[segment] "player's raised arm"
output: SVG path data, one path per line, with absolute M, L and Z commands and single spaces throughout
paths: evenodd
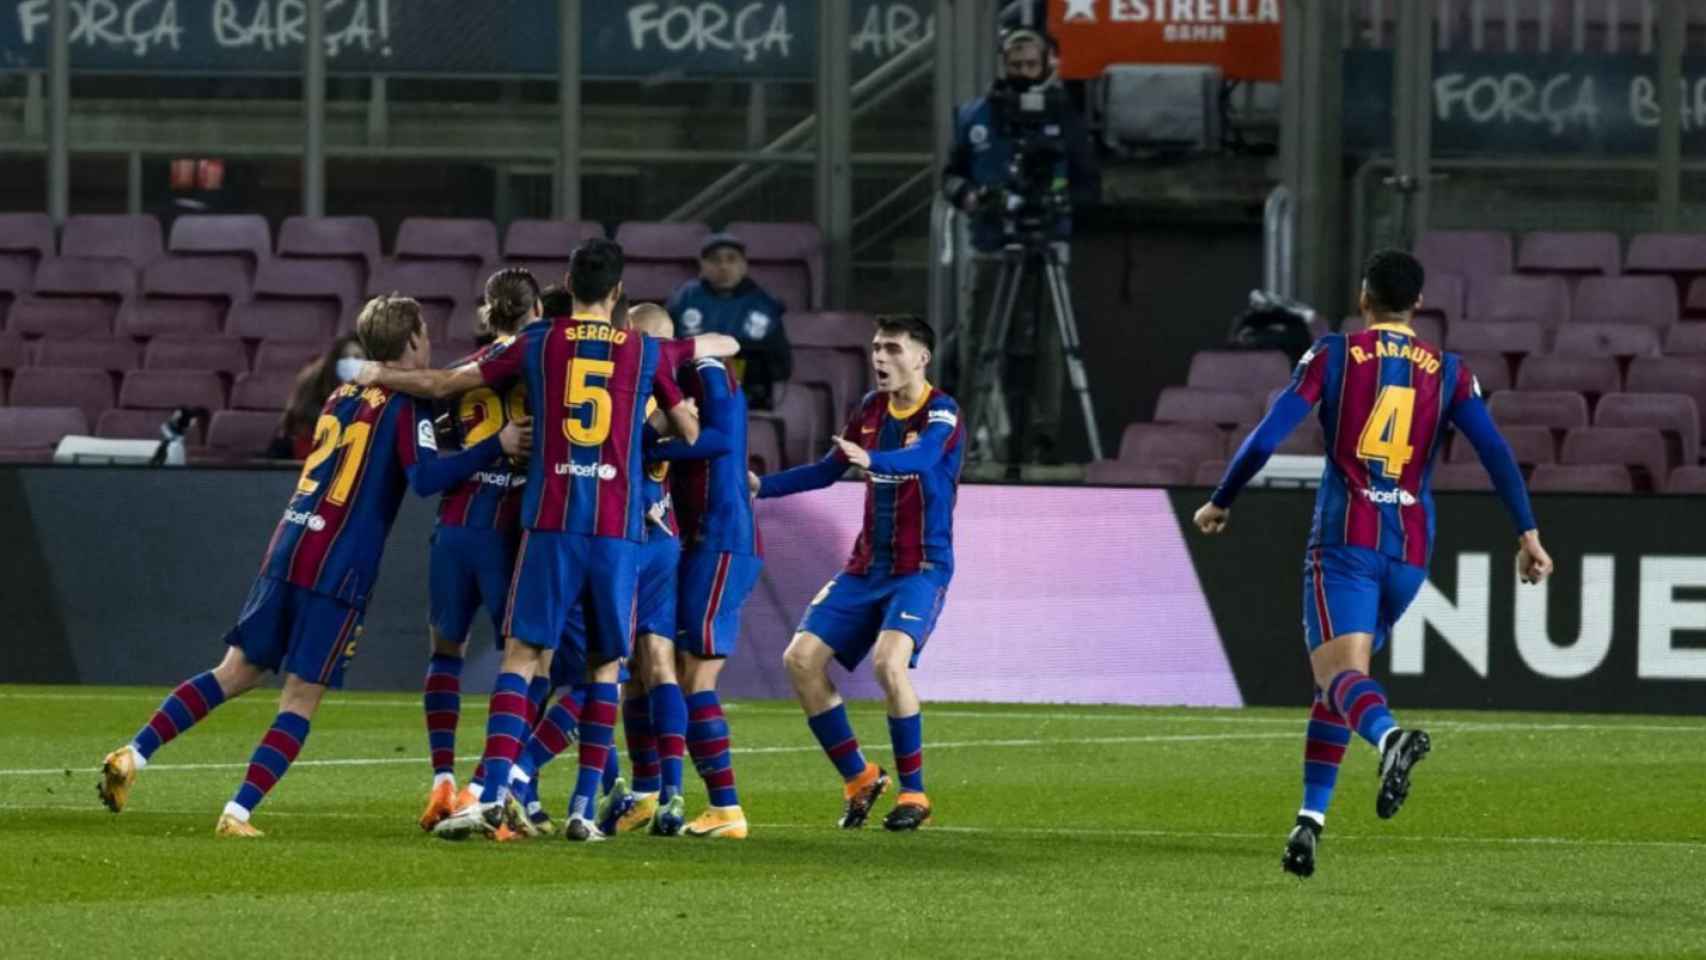
M 865 451 L 869 463 L 861 465 L 879 474 L 913 474 L 923 472 L 936 464 L 945 454 L 958 431 L 958 408 L 950 398 L 942 396 L 934 400 L 927 416 L 927 426 L 913 442 L 895 450 L 883 451 L 879 450 Z M 842 449 L 851 455 L 852 450 Z
M 346 360 L 340 361 L 339 372 L 344 378 L 362 386 L 381 386 L 412 395 L 436 399 L 443 399 L 463 393 L 483 385 L 485 381 L 479 364 L 466 364 L 453 370 L 421 369 L 407 370 L 371 361 Z
M 1459 380 L 1448 417 L 1469 441 L 1494 484 L 1496 491 L 1519 534 L 1518 571 L 1524 581 L 1531 584 L 1538 583 L 1552 572 L 1553 562 L 1540 543 L 1537 525 L 1521 471 L 1508 445 L 1494 424 L 1480 394 L 1478 385 L 1468 370 L 1460 367 Z
M 740 344 L 734 337 L 724 334 L 708 333 L 689 338 L 694 347 L 693 359 L 720 358 L 730 358 L 740 353 Z
M 699 434 L 696 441 L 689 443 L 677 438 L 663 440 L 648 452 L 649 459 L 679 461 L 710 459 L 733 451 L 733 419 L 740 414 L 728 384 L 726 369 L 718 359 L 705 359 L 698 361 L 705 390 L 705 405 L 699 409 Z
M 760 479 L 755 495 L 760 499 L 780 497 L 827 487 L 843 477 L 851 461 L 845 451 L 838 446 L 829 451 L 817 462 L 797 466 L 781 472 L 767 475 Z M 836 438 L 838 444 L 848 442 L 844 436 Z
M 429 411 L 408 397 L 401 397 L 393 401 L 399 404 L 398 453 L 413 491 L 423 497 L 443 493 L 497 462 L 500 457 L 525 451 L 530 428 L 518 423 L 509 423 L 496 434 L 466 449 L 442 455 L 438 451 L 436 433 Z

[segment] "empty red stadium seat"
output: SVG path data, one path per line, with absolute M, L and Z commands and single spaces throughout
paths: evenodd
M 1629 393 L 1683 394 L 1692 397 L 1698 410 L 1706 410 L 1706 358 L 1688 357 L 1636 357 L 1630 364 L 1626 388 Z
M 189 254 L 239 256 L 246 262 L 251 272 L 262 262 L 272 258 L 272 242 L 270 229 L 265 218 L 257 214 L 227 214 L 221 215 L 193 214 L 176 217 L 171 227 L 167 247 L 173 254 Z
M 277 250 L 280 257 L 303 258 L 337 258 L 357 261 L 365 274 L 377 265 L 381 250 L 378 227 L 371 218 L 362 216 L 332 217 L 291 216 L 280 227 Z
M 114 373 L 121 373 L 141 367 L 141 350 L 133 340 L 122 338 L 88 338 L 84 339 L 44 339 L 36 346 L 35 365 L 43 367 L 96 369 Z
M 1607 464 L 1585 465 L 1552 464 L 1537 466 L 1529 480 L 1529 490 L 1541 493 L 1629 493 L 1635 490 L 1634 481 L 1628 467 Z
M 1228 462 L 1224 460 L 1209 460 L 1198 463 L 1192 479 L 1192 486 L 1214 488 L 1218 486 L 1224 475 Z
M 519 219 L 511 222 L 505 231 L 502 256 L 506 259 L 542 259 L 567 263 L 573 251 L 587 240 L 605 237 L 605 232 L 601 224 L 593 222 L 532 219 Z M 561 282 L 561 276 L 550 279 L 539 277 L 542 284 Z
M 1686 494 L 1706 494 L 1706 466 L 1684 466 L 1673 470 L 1665 486 L 1664 492 L 1671 495 Z
M 95 436 L 104 438 L 117 439 L 158 440 L 164 439 L 161 429 L 170 412 L 154 409 L 112 409 L 104 412 L 95 426 Z M 195 422 L 186 435 L 186 443 L 192 446 L 201 446 L 206 432 L 201 423 Z
M 1448 329 L 1463 318 L 1465 299 L 1462 279 L 1456 274 L 1427 272 L 1421 297 L 1422 301 L 1416 315 L 1418 319 L 1431 316 L 1443 323 Z
M 873 316 L 864 313 L 844 311 L 790 313 L 785 320 L 789 340 L 794 347 L 811 347 L 849 350 L 862 354 L 869 348 L 874 334 Z
M 1191 422 L 1227 425 L 1258 420 L 1262 413 L 1262 406 L 1247 394 L 1235 391 L 1195 387 L 1168 387 L 1163 389 L 1158 401 L 1153 419 L 1158 422 Z
M 256 275 L 252 301 L 232 307 L 227 325 L 229 333 L 248 339 L 303 340 L 325 344 L 345 325 L 350 325 L 363 301 L 361 282 L 365 268 L 353 260 L 302 260 L 279 258 L 262 264 Z
M 1088 464 L 1085 479 L 1088 484 L 1155 487 L 1180 487 L 1190 485 L 1195 475 L 1195 465 L 1176 460 L 1168 460 L 1145 462 L 1134 462 L 1119 460 L 1103 460 Z
M 370 278 L 368 289 L 370 296 L 398 293 L 419 301 L 430 338 L 435 341 L 448 339 L 452 316 L 461 312 L 468 303 L 478 267 L 454 261 L 410 260 L 396 260 L 382 263 Z M 355 318 L 353 314 L 346 317 L 340 329 L 353 329 Z
M 52 221 L 43 213 L 0 213 L 0 328 L 5 327 L 5 319 L 13 300 L 32 291 L 35 272 L 41 261 L 54 254 L 54 233 Z
M 764 222 L 736 221 L 727 225 L 727 232 L 744 242 L 752 277 L 792 310 L 819 309 L 823 302 L 824 261 L 822 235 L 816 224 L 804 222 Z M 801 297 L 796 302 L 790 296 Z
M 1425 232 L 1416 244 L 1415 253 L 1429 274 L 1438 273 L 1455 275 L 1464 281 L 1466 294 L 1472 298 L 1482 278 L 1512 273 L 1513 263 L 1512 246 L 1510 234 L 1497 231 L 1444 230 Z
M 1553 351 L 1557 355 L 1629 357 L 1647 355 L 1657 355 L 1660 351 L 1660 338 L 1656 328 L 1623 324 L 1579 323 L 1557 330 Z
M 1616 233 L 1598 231 L 1566 232 L 1538 231 L 1523 235 L 1517 258 L 1517 270 L 1527 273 L 1581 275 L 1586 274 L 1617 275 L 1621 268 L 1620 244 Z
M 1520 465 L 1527 466 L 1557 462 L 1557 445 L 1552 431 L 1548 426 L 1525 424 L 1500 425 L 1500 432 L 1507 442 L 1515 459 Z M 1473 446 L 1464 435 L 1458 434 L 1455 439 L 1449 452 L 1448 461 L 1454 463 L 1480 463 L 1479 457 Z
M 1445 344 L 1446 349 L 1456 352 L 1479 352 L 1518 355 L 1541 352 L 1544 348 L 1545 331 L 1538 321 L 1525 320 L 1463 323 L 1452 328 Z
M 638 262 L 631 261 L 626 265 L 623 275 L 623 285 L 632 302 L 650 301 L 664 303 L 685 283 L 698 277 L 698 267 L 679 261 L 660 261 Z
M 55 337 L 109 336 L 114 332 L 116 319 L 136 290 L 136 271 L 124 261 L 68 257 L 55 257 L 43 261 L 36 271 L 33 294 L 17 299 L 8 312 L 8 328 L 17 333 Z
M 1225 438 L 1221 430 L 1210 425 L 1196 424 L 1176 424 L 1133 423 L 1127 425 L 1122 434 L 1118 458 L 1123 461 L 1141 463 L 1172 459 L 1189 464 L 1216 459 L 1224 459 Z
M 1645 233 L 1635 235 L 1631 240 L 1624 264 L 1625 273 L 1655 273 L 1675 276 L 1702 273 L 1706 273 L 1706 235 L 1689 233 Z
M 1279 454 L 1294 455 L 1325 455 L 1324 432 L 1317 418 L 1311 417 L 1290 433 L 1274 451 Z M 1226 456 L 1232 457 L 1255 426 L 1256 422 L 1247 422 L 1234 425 L 1227 436 Z
M 1553 390 L 1576 391 L 1593 397 L 1622 390 L 1622 380 L 1616 361 L 1611 357 L 1536 355 L 1526 358 L 1520 369 L 1515 383 L 1518 390 L 1548 391 Z
M 1647 427 L 1664 431 L 1671 465 L 1697 463 L 1700 458 L 1700 442 L 1701 428 L 1698 408 L 1693 398 L 1683 394 L 1617 393 L 1602 397 L 1594 412 L 1593 425 L 1597 427 Z
M 214 411 L 226 407 L 226 390 L 216 373 L 199 370 L 137 370 L 125 375 L 119 394 L 119 406 L 129 409 L 150 409 L 161 410 L 179 407 L 204 407 Z
M 828 391 L 833 405 L 833 415 L 837 423 L 848 415 L 852 406 L 862 398 L 865 392 L 865 360 L 845 350 L 796 347 L 793 351 L 793 358 L 790 382 L 811 385 L 819 385 Z
M 1478 323 L 1531 321 L 1549 330 L 1572 320 L 1571 292 L 1568 282 L 1556 276 L 1509 275 L 1485 277 L 1477 286 L 1468 310 L 1468 318 Z
M 1706 354 L 1706 322 L 1683 322 L 1675 325 L 1665 331 L 1663 350 L 1664 354 L 1679 355 L 1697 355 Z
M 215 453 L 235 457 L 261 457 L 265 455 L 279 426 L 279 415 L 275 412 L 232 410 L 222 410 L 214 413 L 207 431 L 206 443 Z
M 1493 489 L 1492 483 L 1484 468 L 1478 463 L 1460 463 L 1439 463 L 1432 472 L 1431 486 L 1434 491 L 1489 491 Z
M 1636 469 L 1635 482 L 1637 489 L 1645 491 L 1661 489 L 1670 469 L 1663 437 L 1659 431 L 1651 428 L 1621 427 L 1589 427 L 1573 429 L 1565 435 L 1558 463 L 1566 465 L 1621 465 Z
M 143 368 L 153 370 L 186 370 L 207 371 L 232 375 L 247 372 L 249 368 L 248 356 L 241 339 L 218 336 L 185 338 L 157 337 L 149 343 L 144 355 Z
M 1590 421 L 1586 399 L 1576 391 L 1537 391 L 1515 390 L 1502 392 L 1491 397 L 1488 402 L 1490 412 L 1500 427 L 1523 425 L 1539 426 L 1559 431 L 1588 426 Z
M 749 416 L 748 423 L 748 456 L 749 468 L 761 475 L 782 469 L 783 461 L 780 442 L 774 421 L 765 417 Z
M 784 459 L 791 466 L 818 459 L 829 449 L 829 433 L 840 425 L 831 414 L 832 406 L 828 390 L 814 385 L 791 383 L 776 391 L 774 414 L 783 424 L 782 438 Z
M 675 223 L 631 221 L 619 225 L 614 239 L 623 247 L 625 257 L 630 261 L 656 261 L 683 260 L 696 265 L 699 258 L 700 246 L 711 230 L 703 223 L 697 222 Z
M 1196 352 L 1192 357 L 1187 382 L 1187 386 L 1239 391 L 1262 401 L 1272 389 L 1287 385 L 1291 378 L 1291 365 L 1286 355 L 1278 351 L 1213 350 Z
M 142 270 L 163 254 L 162 232 L 158 220 L 149 214 L 121 215 L 74 215 L 67 218 L 61 237 L 60 251 L 63 256 L 116 259 L 128 261 L 135 269 Z
M 34 351 L 29 342 L 14 334 L 0 334 L 0 371 L 8 372 L 32 364 Z
M 1577 286 L 1573 304 L 1573 319 L 1578 322 L 1593 323 L 1622 323 L 1665 328 L 1679 320 L 1677 289 L 1667 278 L 1647 276 L 1620 276 L 1616 277 L 1586 277 Z
M 483 218 L 446 218 L 410 217 L 403 220 L 397 234 L 394 255 L 399 259 L 450 259 L 466 261 L 477 266 L 498 260 L 498 237 L 495 224 Z
M 20 406 L 0 407 L 0 445 L 9 450 L 52 449 L 66 435 L 88 435 L 89 422 L 85 413 L 77 405 L 63 406 L 24 407 Z
M 1503 355 L 1495 353 L 1485 353 L 1467 352 L 1461 354 L 1461 358 L 1478 382 L 1484 395 L 1490 396 L 1497 392 L 1511 389 L 1511 378 L 1510 365 Z
M 809 309 L 813 301 L 811 293 L 809 273 L 802 264 L 752 263 L 747 276 L 790 311 Z
M 142 279 L 143 296 L 124 316 L 124 333 L 139 337 L 162 335 L 188 336 L 216 334 L 223 329 L 230 306 L 248 299 L 250 290 L 248 268 L 238 259 L 230 257 L 172 257 L 158 261 L 146 270 Z
M 308 364 L 318 359 L 325 350 L 325 346 L 317 342 L 263 340 L 257 348 L 252 369 L 258 373 L 273 373 L 280 372 L 294 374 Z
M 1683 310 L 1684 317 L 1693 320 L 1706 319 L 1706 276 L 1691 281 L 1687 289 Z
M 93 369 L 32 367 L 19 370 L 14 374 L 9 399 L 12 406 L 76 407 L 83 412 L 86 421 L 91 424 L 97 421 L 101 413 L 114 406 L 114 393 L 112 377 L 106 371 Z
M 242 410 L 262 410 L 279 411 L 285 408 L 293 391 L 296 374 L 283 372 L 273 373 L 250 372 L 237 377 L 233 385 L 230 408 Z

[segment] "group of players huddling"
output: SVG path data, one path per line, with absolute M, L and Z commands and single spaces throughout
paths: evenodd
M 353 361 L 319 418 L 314 444 L 218 667 L 180 683 L 130 741 L 106 756 L 97 792 L 113 812 L 124 810 L 138 775 L 159 748 L 272 671 L 285 674 L 279 710 L 215 827 L 217 837 L 259 837 L 250 815 L 298 756 L 319 703 L 352 659 L 383 548 L 405 489 L 442 497 L 430 558 L 430 655 L 423 702 L 434 778 L 420 826 L 445 839 L 534 837 L 554 829 L 537 791 L 541 768 L 577 740 L 579 765 L 561 834 L 578 842 L 630 831 L 741 839 L 750 831 L 736 791 L 728 726 L 715 688 L 724 659 L 735 653 L 741 605 L 760 577 L 762 547 L 750 500 L 822 489 L 859 466 L 865 482 L 864 524 L 847 565 L 812 601 L 783 658 L 811 731 L 843 779 L 842 828 L 860 828 L 891 784 L 889 772 L 865 758 L 827 669 L 832 658 L 850 669 L 869 657 L 885 698 L 900 794 L 882 824 L 893 831 L 918 829 L 933 813 L 923 785 L 921 705 L 908 676 L 939 617 L 954 567 L 951 522 L 965 440 L 955 401 L 924 378 L 935 344 L 932 328 L 917 316 L 879 316 L 870 354 L 875 383 L 822 460 L 761 478 L 746 471 L 746 400 L 724 360 L 739 352 L 735 339 L 715 334 L 675 341 L 669 315 L 653 304 L 625 306 L 621 247 L 598 239 L 574 251 L 566 290 L 541 290 L 526 270 L 495 272 L 486 285 L 487 345 L 449 369 L 434 369 L 418 303 L 396 295 L 369 300 L 356 325 L 370 361 Z M 1550 574 L 1520 472 L 1461 360 L 1417 339 L 1408 322 L 1421 297 L 1422 266 L 1406 254 L 1383 250 L 1366 265 L 1361 307 L 1367 329 L 1320 339 L 1237 455 L 1195 523 L 1207 534 L 1224 530 L 1232 501 L 1291 430 L 1318 404 L 1329 448 L 1304 568 L 1304 632 L 1317 688 L 1305 736 L 1304 800 L 1282 861 L 1288 872 L 1310 876 L 1341 759 L 1353 730 L 1381 751 L 1377 813 L 1390 818 L 1408 796 L 1411 771 L 1431 748 L 1427 733 L 1398 727 L 1368 666 L 1424 580 L 1435 520 L 1428 478 L 1452 424 L 1474 444 L 1518 530 L 1518 571 L 1530 583 Z M 503 646 L 481 762 L 462 791 L 454 783 L 455 741 L 467 633 L 483 606 Z M 690 752 L 710 803 L 686 821 L 682 764 Z M 617 776 L 613 737 L 622 714 L 633 783 Z M 433 401 L 445 408 L 458 452 L 441 454 Z

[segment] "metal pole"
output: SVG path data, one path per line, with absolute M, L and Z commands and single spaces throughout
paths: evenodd
M 1658 222 L 1660 231 L 1676 231 L 1679 225 L 1681 198 L 1681 172 L 1682 152 L 1681 107 L 1683 78 L 1682 55 L 1686 16 L 1683 0 L 1662 0 L 1658 84 L 1658 99 L 1661 115 L 1658 143 Z
M 564 220 L 579 220 L 581 216 L 580 179 L 581 175 L 580 136 L 581 90 L 581 46 L 582 0 L 559 0 L 559 147 L 556 176 L 555 217 Z
M 376 74 L 369 79 L 370 86 L 367 113 L 367 143 L 371 146 L 385 146 L 389 141 L 388 83 L 386 75 Z
M 825 292 L 829 307 L 846 307 L 851 286 L 851 93 L 850 89 L 849 10 L 831 3 L 820 11 L 818 26 L 818 70 L 816 88 L 816 105 L 818 140 L 816 180 L 817 195 L 816 212 L 819 227 L 825 239 L 827 285 Z
M 69 0 L 53 0 L 51 15 L 51 47 L 49 55 L 48 134 L 48 213 L 56 224 L 63 224 L 68 216 L 69 204 L 69 162 L 68 139 L 69 99 Z
M 127 156 L 127 212 L 134 215 L 143 213 L 143 164 L 141 152 L 133 149 Z
M 1399 4 L 1396 38 L 1393 124 L 1393 137 L 1397 166 L 1395 187 L 1398 192 L 1399 209 L 1408 215 L 1401 215 L 1397 243 L 1409 247 L 1427 227 L 1428 184 L 1430 173 L 1432 106 L 1432 47 L 1430 35 L 1431 11 L 1425 3 Z
M 1343 177 L 1340 165 L 1342 84 L 1339 49 L 1346 12 L 1339 0 L 1296 0 L 1287 6 L 1282 35 L 1285 79 L 1281 93 L 1281 176 L 1292 197 L 1291 267 L 1286 281 L 1297 298 L 1332 317 L 1343 297 L 1339 283 L 1342 228 L 1339 213 Z
M 934 55 L 931 112 L 933 123 L 933 174 L 945 166 L 953 145 L 955 100 L 954 67 L 955 0 L 937 0 L 934 4 Z M 946 202 L 939 199 L 933 203 L 927 260 L 928 302 L 927 319 L 940 334 L 959 333 L 957 324 L 949 324 L 948 319 L 955 316 L 955 284 L 951 264 L 942 263 L 942 255 L 947 247 L 953 223 L 949 216 Z M 939 383 L 948 351 L 944 347 L 933 359 L 931 374 Z
M 304 78 L 303 106 L 305 126 L 302 165 L 302 211 L 305 216 L 318 217 L 325 215 L 325 87 L 326 65 L 324 0 L 307 0 L 305 9 Z

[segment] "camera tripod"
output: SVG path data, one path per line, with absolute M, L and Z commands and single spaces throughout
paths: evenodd
M 1082 355 L 1078 324 L 1074 314 L 1064 265 L 1057 245 L 1037 236 L 1012 240 L 1002 250 L 1002 263 L 977 364 L 976 391 L 967 434 L 975 439 L 986 426 L 993 440 L 1005 413 L 1001 360 L 1008 350 L 1009 336 L 1020 293 L 1028 276 L 1046 285 L 1061 340 L 1062 353 L 1072 390 L 1079 400 L 1092 458 L 1102 460 L 1101 442 Z M 1013 449 L 1015 463 L 1022 454 L 1022 442 L 1028 429 L 1028 390 L 1019 397 L 1019 409 L 1011 428 L 1018 434 Z M 1040 323 L 1042 306 L 1039 288 L 1032 321 Z M 1037 328 L 1033 326 L 1033 364 Z

